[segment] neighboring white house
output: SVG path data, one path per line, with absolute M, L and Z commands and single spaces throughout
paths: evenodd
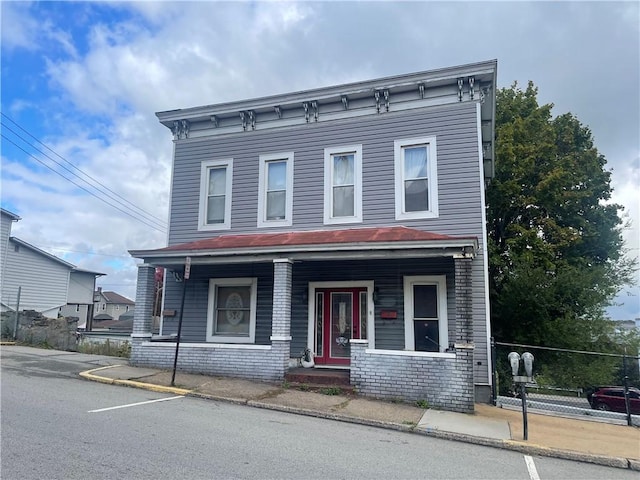
M 119 320 L 121 316 L 133 310 L 135 306 L 135 302 L 113 291 L 103 291 L 101 287 L 99 287 L 95 293 L 94 314 L 94 320 Z
M 1 222 L 2 226 L 1 230 L 2 260 L 1 266 L 2 280 L 0 299 L 0 307 L 1 311 L 34 310 L 48 317 L 56 317 L 64 310 L 73 310 L 79 318 L 81 322 L 86 321 L 88 308 L 93 302 L 93 293 L 95 289 L 96 277 L 104 274 L 81 269 L 18 238 L 10 236 L 12 222 L 21 219 L 17 215 L 0 208 Z M 78 314 L 82 309 L 84 316 Z

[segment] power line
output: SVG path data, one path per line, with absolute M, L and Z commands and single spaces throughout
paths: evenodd
M 123 200 L 125 202 L 149 216 L 156 219 L 164 224 L 164 220 L 137 206 L 96 179 L 63 157 L 28 131 L 17 123 L 17 122 L 1 111 L 0 115 L 6 118 L 27 135 L 37 142 L 73 168 L 106 190 L 112 193 Z
M 161 232 L 166 233 L 166 227 L 163 227 L 149 223 L 150 221 L 141 216 L 136 212 L 128 212 L 100 197 L 93 192 L 75 182 L 71 179 L 66 177 L 61 173 L 57 171 L 35 156 L 27 151 L 5 135 L 1 134 L 2 137 L 29 156 L 44 166 L 63 178 L 82 190 L 101 201 L 130 217 L 143 223 L 151 228 Z M 136 218 L 132 213 L 139 215 Z
M 102 256 L 116 258 L 129 259 L 133 259 L 133 257 L 124 255 L 118 255 L 104 254 L 91 252 L 72 250 L 64 249 L 53 246 L 39 246 L 42 248 L 46 248 L 57 251 L 69 253 L 74 253 L 87 255 L 94 256 Z
M 4 129 L 8 130 L 25 143 L 51 161 L 71 174 L 89 185 L 101 194 L 106 196 L 115 201 L 126 208 L 133 208 L 140 212 L 134 212 L 137 216 L 146 216 L 148 221 L 156 224 L 166 230 L 166 222 L 158 217 L 137 206 L 102 183 L 67 160 L 30 133 L 16 122 L 4 113 L 0 111 L 0 114 L 11 122 L 18 128 L 26 134 L 73 168 L 99 186 L 92 185 L 73 171 L 66 167 L 32 144 L 13 129 L 4 124 Z M 16 142 L 10 142 L 17 146 Z M 68 177 L 62 177 L 70 181 Z M 20 149 L 27 153 L 24 149 Z

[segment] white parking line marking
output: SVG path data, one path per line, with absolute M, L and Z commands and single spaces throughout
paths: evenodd
M 125 408 L 154 403 L 159 402 L 173 400 L 177 399 L 184 398 L 184 396 L 176 396 L 172 397 L 164 398 L 159 399 L 141 402 L 123 405 L 93 410 L 88 411 L 88 413 L 95 413 Z
M 524 458 L 528 471 L 530 479 L 533 480 L 540 480 L 539 476 L 532 457 L 525 454 Z

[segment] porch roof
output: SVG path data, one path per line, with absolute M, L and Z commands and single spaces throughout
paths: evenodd
M 474 255 L 478 247 L 477 237 L 456 237 L 419 230 L 402 226 L 387 227 L 346 229 L 232 235 L 223 235 L 153 250 L 129 250 L 132 256 L 145 259 L 155 264 L 172 264 L 188 256 L 193 258 L 194 263 L 218 263 L 222 261 L 265 261 L 276 258 L 307 259 L 320 259 L 374 257 L 387 258 L 391 256 L 452 256 L 458 254 Z

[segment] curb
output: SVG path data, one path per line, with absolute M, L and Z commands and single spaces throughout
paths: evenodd
M 16 344 L 16 342 L 14 341 L 0 341 L 0 346 L 15 346 Z
M 512 440 L 501 440 L 427 428 L 419 429 L 415 426 L 374 420 L 338 414 L 268 403 L 240 398 L 226 397 L 202 393 L 191 390 L 174 387 L 168 387 L 130 380 L 114 379 L 93 374 L 99 371 L 122 366 L 124 365 L 111 365 L 82 372 L 78 375 L 88 380 L 107 384 L 120 385 L 163 393 L 169 393 L 252 407 L 344 422 L 394 430 L 448 440 L 510 450 L 529 455 L 534 455 L 595 464 L 603 466 L 640 471 L 640 460 L 583 453 L 567 450 L 556 449 Z
M 168 387 L 129 380 L 116 379 L 95 375 L 92 373 L 111 368 L 120 367 L 124 365 L 112 365 L 98 368 L 82 372 L 79 375 L 83 378 L 101 383 L 127 386 L 137 388 L 149 390 L 161 393 L 172 393 L 178 395 L 182 395 L 186 396 L 190 394 L 191 390 L 174 387 Z

